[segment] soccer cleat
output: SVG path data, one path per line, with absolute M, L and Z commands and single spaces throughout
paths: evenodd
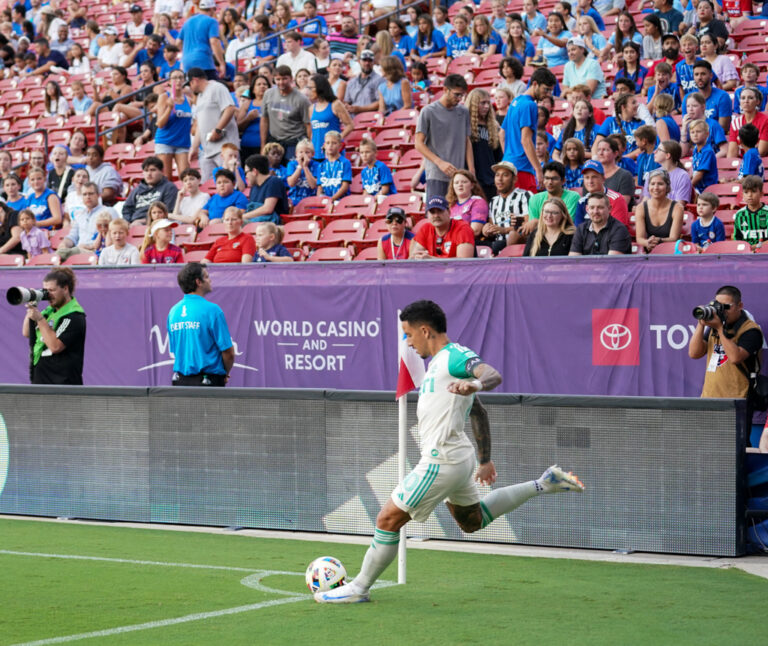
M 368 592 L 361 593 L 357 591 L 355 587 L 349 583 L 328 591 L 314 593 L 314 600 L 319 603 L 358 603 L 370 601 L 370 596 Z
M 537 483 L 541 488 L 542 492 L 547 494 L 572 491 L 577 492 L 583 492 L 585 488 L 583 484 L 576 475 L 570 472 L 567 473 L 560 469 L 557 465 L 553 465 L 546 470 L 538 480 Z

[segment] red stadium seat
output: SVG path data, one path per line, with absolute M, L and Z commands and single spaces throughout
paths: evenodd
M 680 253 L 681 254 L 694 254 L 698 253 L 696 246 L 689 242 L 683 242 L 678 246 L 678 242 L 661 242 L 650 253 L 653 255 L 667 255 Z
M 70 256 L 62 263 L 65 265 L 94 265 L 98 264 L 98 256 L 93 253 L 78 253 Z
M 493 255 L 491 247 L 483 245 L 480 245 L 476 247 L 477 258 L 493 258 Z
M 478 72 L 475 76 L 472 82 L 472 85 L 477 86 L 486 86 L 496 84 L 501 78 L 497 68 L 485 69 Z
M 376 197 L 366 194 L 360 194 L 358 195 L 349 195 L 342 198 L 338 201 L 334 208 L 334 213 L 358 213 L 357 217 L 366 217 L 373 214 L 376 204 Z
M 383 125 L 383 115 L 379 112 L 362 112 L 355 115 L 353 119 L 353 122 L 355 130 L 364 130 L 371 127 L 377 127 Z
M 320 223 L 315 220 L 301 220 L 288 222 L 284 226 L 284 235 L 282 244 L 287 247 L 291 247 L 302 246 L 306 244 L 310 244 L 318 239 L 320 230 Z
M 412 134 L 409 130 L 403 129 L 389 129 L 381 131 L 377 134 L 374 140 L 378 148 L 393 148 L 397 147 L 401 152 L 405 149 L 412 148 Z
M 499 252 L 498 257 L 510 258 L 513 257 L 522 257 L 524 253 L 525 245 L 523 244 L 517 244 L 513 245 L 508 245 Z
M 731 34 L 734 39 L 737 43 L 737 49 L 739 48 L 740 42 L 743 39 L 748 36 L 757 34 L 768 33 L 768 20 L 745 20 L 732 29 Z
M 358 261 L 363 261 L 378 260 L 378 250 L 376 246 L 372 246 L 361 249 L 354 257 L 353 260 Z
M 24 265 L 25 260 L 25 256 L 22 254 L 0 254 L 0 267 L 20 267 Z
M 411 189 L 410 183 L 414 175 L 414 169 L 401 169 L 395 171 L 393 174 L 394 183 L 398 192 L 409 192 Z
M 380 202 L 376 208 L 376 215 L 381 217 L 385 216 L 388 209 L 392 206 L 399 206 L 409 214 L 415 214 L 422 215 L 423 205 L 421 196 L 411 193 L 400 193 L 392 195 L 388 195 Z
M 749 243 L 744 241 L 728 240 L 715 242 L 705 248 L 703 253 L 708 254 L 744 254 L 753 253 Z
M 463 75 L 471 71 L 480 61 L 479 57 L 472 55 L 466 55 L 457 57 L 450 61 L 447 67 L 447 74 L 456 74 Z
M 316 248 L 327 247 L 347 246 L 351 243 L 363 240 L 366 228 L 366 221 L 363 219 L 353 219 L 335 220 L 327 224 L 323 229 L 317 241 L 312 242 L 311 246 Z
M 198 235 L 196 241 L 199 242 L 215 241 L 219 237 L 226 235 L 226 231 L 224 223 L 220 220 L 210 222 Z
M 333 209 L 333 203 L 329 197 L 323 196 L 311 196 L 303 199 L 294 208 L 294 213 L 307 213 L 318 214 L 331 213 Z
M 46 253 L 35 256 L 27 260 L 27 265 L 31 266 L 44 265 L 42 266 L 51 265 L 56 265 L 60 264 L 60 257 L 55 254 Z
M 415 109 L 401 109 L 393 112 L 386 117 L 383 124 L 385 128 L 406 128 L 411 127 L 415 129 L 418 119 L 419 111 Z
M 185 247 L 184 260 L 187 262 L 199 262 L 203 260 L 207 254 L 207 250 L 187 250 Z
M 353 255 L 351 250 L 346 247 L 326 247 L 315 250 L 308 258 L 309 261 L 348 261 L 352 260 Z

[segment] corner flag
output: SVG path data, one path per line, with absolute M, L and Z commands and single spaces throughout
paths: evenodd
M 405 333 L 401 332 L 400 340 L 398 350 L 399 357 L 398 378 L 396 392 L 396 399 L 398 399 L 412 390 L 419 388 L 424 378 L 425 374 L 424 362 L 415 350 L 407 345 Z

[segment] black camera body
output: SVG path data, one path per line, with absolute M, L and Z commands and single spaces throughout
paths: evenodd
M 50 296 L 48 290 L 44 289 L 39 289 L 20 287 L 12 287 L 7 290 L 6 297 L 9 304 L 14 305 L 20 305 L 30 303 L 38 303 L 38 302 L 50 300 Z
M 716 300 L 712 300 L 709 304 L 695 307 L 692 313 L 694 317 L 699 320 L 709 320 L 718 317 L 725 326 L 727 310 L 730 309 L 730 305 L 722 303 Z

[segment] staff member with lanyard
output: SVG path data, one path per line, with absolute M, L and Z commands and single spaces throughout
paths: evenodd
M 50 271 L 43 280 L 43 289 L 47 291 L 47 297 L 50 303 L 41 313 L 37 308 L 36 303 L 27 303 L 22 335 L 30 340 L 31 352 L 30 379 L 32 384 L 50 384 L 83 385 L 82 379 L 86 324 L 84 311 L 73 295 L 76 281 L 73 271 L 67 267 L 60 267 Z
M 167 322 L 170 350 L 175 358 L 172 386 L 225 386 L 235 359 L 233 344 L 223 312 L 218 305 L 206 301 L 204 297 L 213 290 L 208 271 L 202 263 L 190 262 L 179 273 L 177 279 L 184 296 L 182 300 L 171 308 Z

